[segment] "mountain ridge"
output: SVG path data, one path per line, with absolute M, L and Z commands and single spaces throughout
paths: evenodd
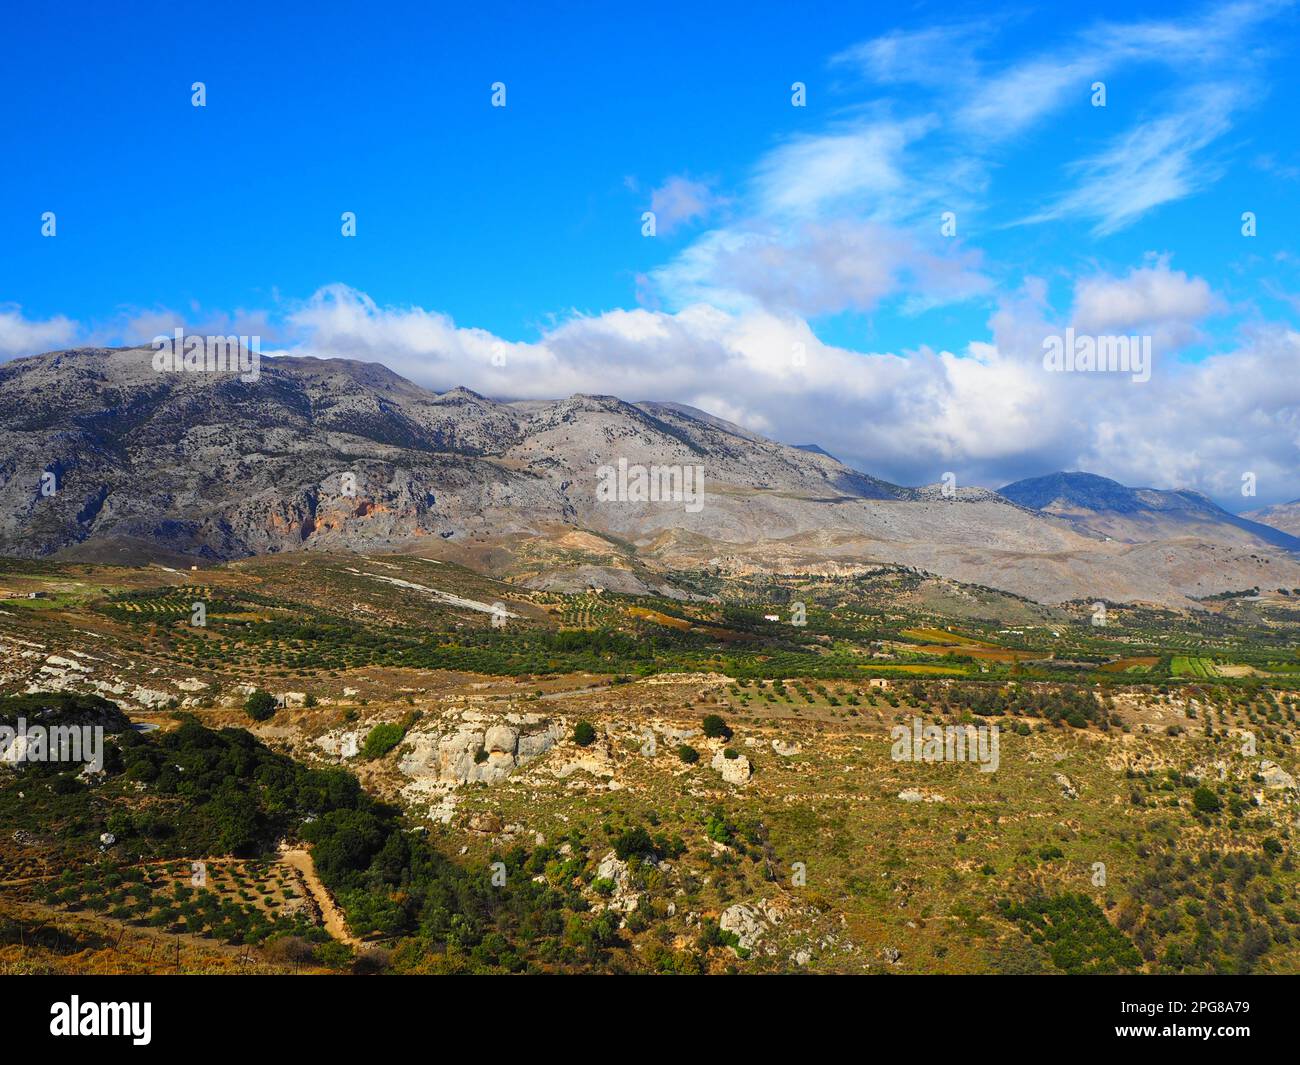
M 1290 502 L 1253 510 L 1242 515 L 1244 517 L 1262 524 L 1268 525 L 1290 534 L 1300 537 L 1300 498 Z
M 1165 536 L 1177 535 L 1209 522 L 1234 528 L 1268 544 L 1291 552 L 1300 551 L 1300 539 L 1276 528 L 1227 511 L 1204 494 L 1190 490 L 1169 490 L 1129 487 L 1109 478 L 1079 471 L 1063 471 L 1007 484 L 997 491 L 1005 497 L 1037 510 L 1055 514 L 1089 528 L 1106 530 L 1104 534 L 1136 543 L 1155 538 L 1153 524 L 1162 520 L 1161 533 Z
M 348 359 L 265 358 L 257 381 L 243 382 L 233 375 L 155 372 L 148 348 L 55 351 L 0 365 L 0 553 L 33 556 L 147 543 L 164 555 L 216 561 L 300 549 L 460 551 L 506 571 L 522 557 L 582 529 L 630 546 L 623 567 L 709 565 L 718 557 L 744 567 L 900 564 L 1046 601 L 1099 597 L 1190 604 L 1198 597 L 1259 585 L 1276 574 L 1300 586 L 1300 560 L 1267 554 L 1292 537 L 1271 528 L 1261 535 L 1201 506 L 1194 522 L 1178 524 L 1174 547 L 1158 521 L 1148 535 L 1110 543 L 1106 514 L 1054 513 L 984 489 L 908 488 L 861 473 L 821 451 L 782 444 L 684 404 L 582 394 L 554 401 L 497 401 L 462 387 L 434 393 L 377 364 Z M 698 511 L 687 500 L 599 499 L 598 470 L 618 461 L 662 473 L 704 467 Z M 597 568 L 619 587 L 632 586 L 607 558 Z M 589 565 L 575 558 L 568 567 L 592 580 Z M 50 497 L 39 488 L 48 473 L 58 487 Z M 560 563 L 546 579 L 567 579 Z

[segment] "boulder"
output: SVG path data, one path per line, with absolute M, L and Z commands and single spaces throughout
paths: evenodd
M 486 730 L 483 746 L 490 754 L 497 753 L 508 754 L 513 758 L 516 752 L 519 736 L 518 731 L 506 725 L 493 725 Z
M 735 904 L 723 911 L 719 919 L 719 927 L 724 931 L 736 934 L 741 948 L 750 952 L 756 947 L 770 926 L 758 909 L 744 904 Z
M 1297 784 L 1295 777 L 1270 760 L 1262 760 L 1259 766 L 1259 773 L 1266 788 L 1279 789 L 1296 790 Z
M 605 905 L 608 909 L 619 912 L 629 913 L 636 909 L 640 895 L 632 890 L 629 874 L 628 863 L 617 858 L 616 852 L 610 851 L 597 866 L 596 880 L 609 880 L 615 885 Z
M 502 819 L 498 814 L 487 812 L 481 812 L 470 815 L 468 826 L 470 831 L 482 834 L 497 834 L 504 830 L 504 824 Z
M 752 774 L 752 767 L 748 758 L 742 755 L 732 758 L 727 758 L 723 750 L 718 750 L 711 761 L 712 768 L 718 771 L 726 782 L 737 785 L 741 785 L 747 782 Z

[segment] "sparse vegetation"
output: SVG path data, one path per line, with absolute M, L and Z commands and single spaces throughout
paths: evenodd
M 0 818 L 41 843 L 0 842 L 7 874 L 56 911 L 258 952 L 268 966 L 349 971 L 373 964 L 325 932 L 297 875 L 273 849 L 284 838 L 307 850 L 354 933 L 373 937 L 385 971 L 774 971 L 792 968 L 796 948 L 825 941 L 806 964 L 814 971 L 873 971 L 887 963 L 861 946 L 884 914 L 911 922 L 901 968 L 920 972 L 1273 972 L 1295 967 L 1300 950 L 1293 826 L 1278 815 L 1284 784 L 1260 770 L 1265 757 L 1294 775 L 1300 666 L 1292 650 L 1234 611 L 1260 611 L 1250 597 L 1222 600 L 1218 614 L 1175 623 L 1161 611 L 1115 606 L 1104 633 L 1080 616 L 978 592 L 981 613 L 958 623 L 914 608 L 927 577 L 887 569 L 866 578 L 711 579 L 718 603 L 524 591 L 549 619 L 527 615 L 498 630 L 483 616 L 402 610 L 401 593 L 368 588 L 334 563 L 315 560 L 321 580 L 224 586 L 221 570 L 212 570 L 207 628 L 189 626 L 184 592 L 88 595 L 68 609 L 92 612 L 104 637 L 83 650 L 101 656 L 121 647 L 179 694 L 148 712 L 158 732 L 123 734 L 109 746 L 101 778 L 50 765 L 26 768 L 20 790 L 0 785 Z M 998 773 L 891 761 L 888 729 L 915 716 L 934 724 L 997 724 L 1002 746 Z M 288 693 L 273 730 L 311 758 L 329 762 L 341 732 L 361 729 L 358 774 L 284 761 L 233 725 L 249 718 L 225 696 L 235 684 Z M 391 757 L 432 707 L 435 734 L 469 744 L 427 761 L 466 774 L 447 822 L 431 818 L 428 799 L 407 804 L 408 763 Z M 783 908 L 766 950 L 746 951 L 719 915 L 764 900 Z M 810 604 L 804 630 L 763 621 L 778 593 Z M 573 750 L 542 754 L 561 715 L 575 747 L 599 747 L 570 769 Z M 514 730 L 519 763 L 488 755 L 490 725 Z M 27 633 L 50 612 L 0 617 L 0 634 Z M 743 785 L 725 779 L 742 752 L 760 766 Z M 448 590 L 492 601 L 466 570 Z M 426 562 L 397 559 L 409 580 L 430 583 Z M 189 883 L 191 855 L 208 860 L 206 888 Z M 334 605 L 369 595 L 368 611 L 338 617 Z M 1112 887 L 1094 889 L 1086 871 L 1104 861 Z M 68 696 L 24 696 L 27 715 Z M 991 618 L 1000 608 L 1022 611 L 1019 630 Z M 816 888 L 796 887 L 801 863 L 816 869 Z M 1258 754 L 1240 754 L 1241 732 L 1253 735 Z M 1213 664 L 1192 676 L 1177 657 Z M 507 890 L 492 882 L 502 862 Z

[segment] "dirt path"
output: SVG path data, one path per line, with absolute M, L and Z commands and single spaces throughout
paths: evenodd
M 318 877 L 309 851 L 304 848 L 295 848 L 282 845 L 279 856 L 281 861 L 298 871 L 320 910 L 325 928 L 333 938 L 354 948 L 362 946 L 362 942 L 351 934 L 347 927 L 346 920 L 329 892 Z

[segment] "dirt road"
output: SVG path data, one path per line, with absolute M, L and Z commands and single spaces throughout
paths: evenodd
M 319 907 L 325 927 L 333 938 L 354 948 L 362 946 L 362 942 L 351 934 L 347 927 L 346 920 L 329 892 L 318 877 L 309 851 L 304 848 L 289 847 L 282 845 L 279 853 L 280 860 L 300 873 L 308 889 Z

